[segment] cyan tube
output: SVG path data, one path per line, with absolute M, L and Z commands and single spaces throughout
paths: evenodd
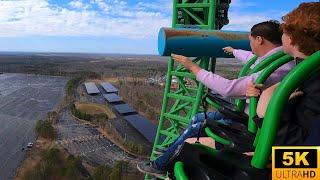
M 159 32 L 158 39 L 158 51 L 161 56 L 169 56 L 173 53 L 182 55 L 190 57 L 203 57 L 203 56 L 219 58 L 226 57 L 233 57 L 223 52 L 222 48 L 228 46 L 238 49 L 250 50 L 249 40 L 248 38 L 249 32 L 231 31 L 211 30 L 191 29 L 187 29 L 179 28 L 181 29 L 165 28 L 161 28 Z

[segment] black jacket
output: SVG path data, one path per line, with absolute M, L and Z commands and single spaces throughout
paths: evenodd
M 283 144 L 279 141 L 283 140 L 285 145 L 298 145 L 302 144 L 308 137 L 311 132 L 315 130 L 315 128 L 312 128 L 312 124 L 319 124 L 313 121 L 320 121 L 319 117 L 320 115 L 320 74 L 318 73 L 311 77 L 301 85 L 298 89 L 298 91 L 302 91 L 303 95 L 293 99 L 289 100 L 286 107 L 285 106 L 285 111 L 282 118 L 281 125 L 279 131 L 287 131 L 286 135 L 284 135 L 279 139 L 277 144 Z

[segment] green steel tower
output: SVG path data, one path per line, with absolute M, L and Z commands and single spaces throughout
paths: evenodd
M 193 116 L 202 110 L 200 107 L 201 101 L 205 88 L 202 84 L 197 81 L 195 75 L 186 70 L 182 65 L 175 65 L 173 60 L 169 57 L 168 62 L 168 66 L 162 109 L 152 152 L 151 159 L 152 161 L 159 155 L 158 150 L 166 148 L 177 138 Z M 221 29 L 222 26 L 228 24 L 228 19 L 227 14 L 230 0 L 173 0 L 173 11 L 172 28 L 189 28 L 208 29 L 212 30 Z M 202 68 L 210 71 L 214 71 L 216 59 L 208 57 L 198 57 L 192 60 L 193 62 L 198 64 Z M 174 88 L 171 87 L 175 84 L 179 84 Z

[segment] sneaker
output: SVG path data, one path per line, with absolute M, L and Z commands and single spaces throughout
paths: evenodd
M 161 170 L 156 168 L 153 164 L 152 162 L 142 162 L 137 164 L 137 168 L 140 172 L 151 175 L 161 178 L 161 177 L 166 176 L 166 171 Z

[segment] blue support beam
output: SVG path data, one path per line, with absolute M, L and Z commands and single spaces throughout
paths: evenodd
M 173 53 L 182 55 L 190 57 L 213 57 L 218 58 L 233 57 L 228 55 L 223 52 L 222 48 L 227 46 L 231 46 L 238 49 L 251 50 L 248 37 L 249 33 L 248 32 L 232 31 L 210 30 L 191 29 L 187 29 L 179 28 L 181 29 L 165 28 L 161 28 L 159 32 L 158 39 L 158 51 L 161 56 L 169 56 Z

